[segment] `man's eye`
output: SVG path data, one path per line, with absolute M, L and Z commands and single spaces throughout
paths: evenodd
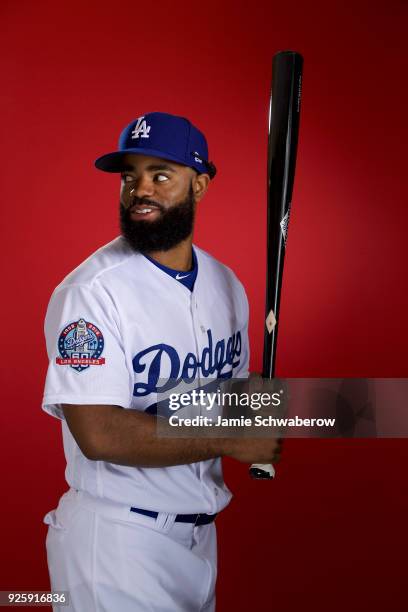
M 158 174 L 156 175 L 155 176 L 155 180 L 157 180 L 159 182 L 166 182 L 170 178 L 163 174 Z
M 133 180 L 134 180 L 132 176 L 130 175 L 122 175 L 122 180 L 126 183 L 128 183 L 132 181 Z

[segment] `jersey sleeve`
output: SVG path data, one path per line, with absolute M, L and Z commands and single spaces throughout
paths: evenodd
M 50 301 L 45 321 L 45 333 L 49 363 L 42 406 L 43 410 L 55 417 L 64 419 L 61 404 L 106 404 L 126 407 L 130 406 L 132 383 L 131 374 L 127 365 L 120 330 L 120 323 L 117 311 L 107 295 L 100 288 L 78 285 L 67 285 L 55 291 Z

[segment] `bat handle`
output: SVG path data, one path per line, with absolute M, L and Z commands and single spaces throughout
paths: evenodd
M 275 478 L 275 470 L 272 464 L 252 464 L 250 468 L 249 472 L 252 478 L 257 479 L 267 479 L 269 480 Z

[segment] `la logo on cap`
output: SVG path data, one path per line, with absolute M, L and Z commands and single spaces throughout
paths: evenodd
M 149 134 L 151 127 L 152 126 L 147 126 L 146 119 L 145 121 L 144 116 L 140 117 L 140 119 L 139 117 L 132 133 L 132 139 L 138 139 L 139 137 L 144 138 L 149 138 Z

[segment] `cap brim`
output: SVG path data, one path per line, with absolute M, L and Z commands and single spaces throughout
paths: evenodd
M 121 172 L 127 169 L 123 161 L 124 156 L 128 154 L 135 154 L 155 157 L 178 163 L 187 167 L 185 161 L 157 150 L 144 148 L 138 148 L 136 149 L 127 149 L 124 151 L 118 151 L 106 154 L 96 159 L 94 163 L 96 168 L 106 172 L 116 173 Z

